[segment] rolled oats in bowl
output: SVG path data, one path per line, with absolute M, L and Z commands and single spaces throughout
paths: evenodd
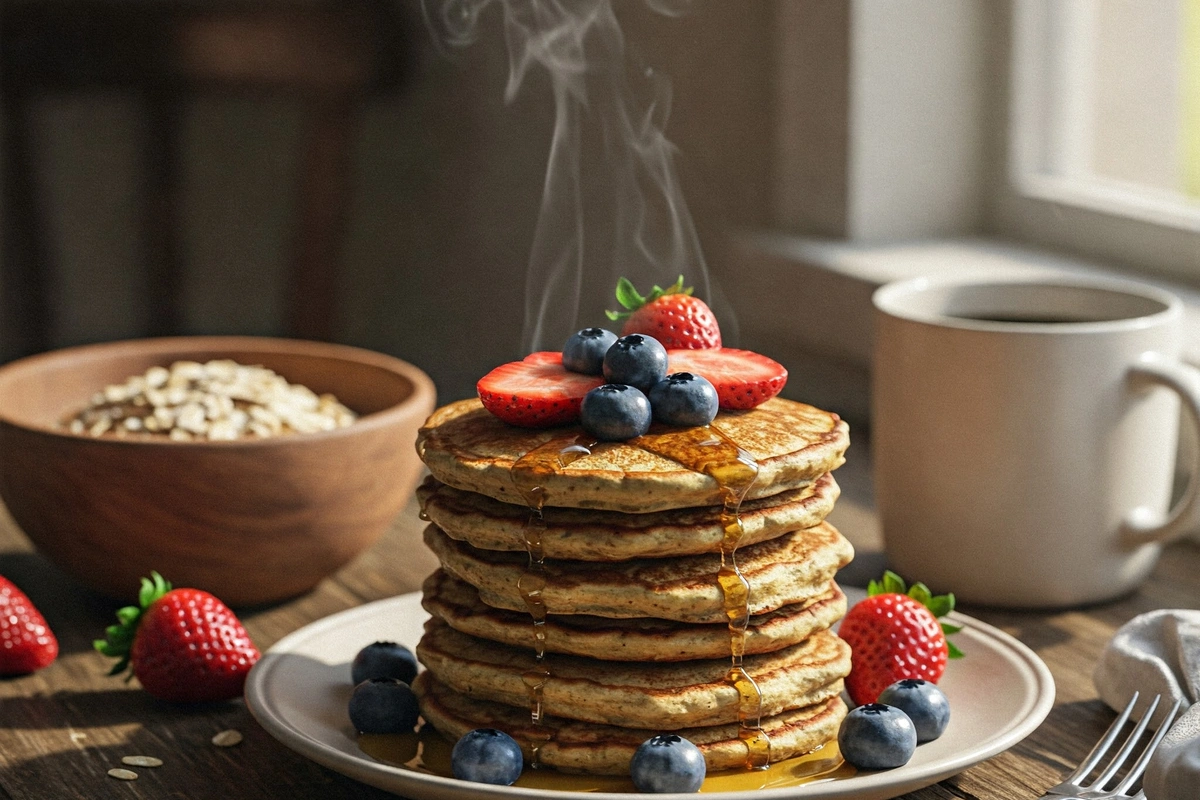
M 330 430 L 351 424 L 357 416 L 331 394 L 318 394 L 304 386 L 290 383 L 272 370 L 257 366 L 246 366 L 224 358 L 203 363 L 179 360 L 168 367 L 156 366 L 119 384 L 109 385 L 92 397 L 89 405 L 64 423 L 72 433 L 105 436 L 167 437 L 179 441 L 259 438 Z

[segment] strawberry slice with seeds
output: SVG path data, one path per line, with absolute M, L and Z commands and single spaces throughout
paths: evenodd
M 561 365 L 561 353 L 556 362 L 536 353 L 525 360 L 505 364 L 491 371 L 477 383 L 477 393 L 486 409 L 501 420 L 520 427 L 541 428 L 568 424 L 579 419 L 581 402 L 588 391 L 603 384 L 604 378 L 570 372 Z
M 756 407 L 780 392 L 786 383 L 788 374 L 786 368 L 772 359 L 751 351 L 728 348 L 712 348 L 714 349 L 668 350 L 668 373 L 689 372 L 707 378 L 716 387 L 720 409 L 748 409 Z

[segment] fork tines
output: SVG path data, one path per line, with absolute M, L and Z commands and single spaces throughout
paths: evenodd
M 1166 714 L 1156 732 L 1118 784 L 1107 787 L 1129 760 L 1158 707 L 1162 696 L 1155 696 L 1135 727 L 1126 738 L 1120 750 L 1108 763 L 1097 777 L 1088 783 L 1084 782 L 1101 761 L 1118 737 L 1122 728 L 1132 714 L 1139 698 L 1139 693 L 1135 692 L 1127 705 L 1076 770 L 1069 775 L 1062 783 L 1050 789 L 1045 797 L 1059 797 L 1087 792 L 1088 796 L 1096 800 L 1128 798 L 1128 792 L 1141 776 L 1159 743 L 1169 728 L 1180 706 L 1180 700 Z

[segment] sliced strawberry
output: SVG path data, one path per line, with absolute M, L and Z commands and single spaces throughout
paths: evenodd
M 668 351 L 668 373 L 688 372 L 702 376 L 709 380 L 717 390 L 720 407 L 724 409 L 747 409 L 755 407 L 778 394 L 786 384 L 788 372 L 782 365 L 767 357 L 751 351 L 727 348 Z
M 536 351 L 526 356 L 523 360 L 525 362 L 547 364 L 562 364 L 562 355 L 561 351 Z
M 477 392 L 485 408 L 500 419 L 513 425 L 538 428 L 567 424 L 578 420 L 582 401 L 587 392 L 605 383 L 603 378 L 570 372 L 561 366 L 561 354 L 554 354 L 559 356 L 557 364 L 546 360 L 527 360 L 505 364 L 491 371 L 477 383 Z

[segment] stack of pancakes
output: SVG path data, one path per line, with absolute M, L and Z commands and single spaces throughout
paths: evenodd
M 834 414 L 777 398 L 749 411 L 720 413 L 711 426 L 690 429 L 658 428 L 630 442 L 594 443 L 578 427 L 528 431 L 498 421 L 473 399 L 436 410 L 418 436 L 418 449 L 432 475 L 419 490 L 428 544 L 443 566 L 424 585 L 424 606 L 432 615 L 417 651 L 425 670 L 414 683 L 425 719 L 452 740 L 477 727 L 499 728 L 516 737 L 530 760 L 570 772 L 625 775 L 636 747 L 655 734 L 674 731 L 699 746 L 710 770 L 740 767 L 767 741 L 771 763 L 804 753 L 834 738 L 845 710 L 839 695 L 850 666 L 849 648 L 829 629 L 845 612 L 845 599 L 832 578 L 854 555 L 848 542 L 825 521 L 840 491 L 829 472 L 841 464 L 848 441 L 847 426 Z

